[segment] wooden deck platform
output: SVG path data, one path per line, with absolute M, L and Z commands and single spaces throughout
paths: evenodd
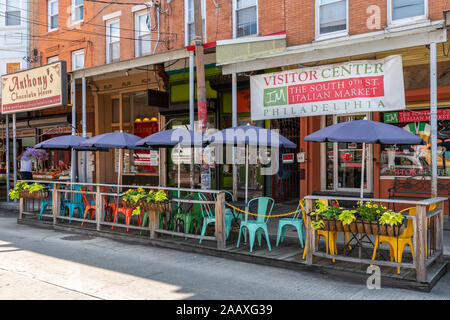
M 112 231 L 110 227 L 104 227 L 99 231 L 95 229 L 95 224 L 86 223 L 82 227 L 80 222 L 73 221 L 69 225 L 68 221 L 60 222 L 54 226 L 51 219 L 45 218 L 37 221 L 37 216 L 27 216 L 22 219 L 18 219 L 18 223 L 75 233 L 88 234 L 94 236 L 105 237 L 116 240 L 155 246 L 209 255 L 246 262 L 291 269 L 299 271 L 318 272 L 336 280 L 365 285 L 370 274 L 367 273 L 368 264 L 359 264 L 341 261 L 332 262 L 329 258 L 314 257 L 313 265 L 307 265 L 302 258 L 303 251 L 297 239 L 288 238 L 276 248 L 276 236 L 270 235 L 272 250 L 268 250 L 264 237 L 260 247 L 256 239 L 252 254 L 249 251 L 249 245 L 243 242 L 242 237 L 240 247 L 236 248 L 238 231 L 234 229 L 226 243 L 225 249 L 217 249 L 216 242 L 204 240 L 200 246 L 198 239 L 187 239 L 180 237 L 168 235 L 161 235 L 156 239 L 150 239 L 148 231 L 130 230 L 126 232 L 125 228 L 116 228 Z M 447 271 L 447 261 L 435 262 L 427 269 L 427 281 L 420 283 L 416 281 L 415 270 L 403 268 L 398 276 L 396 268 L 381 266 L 381 287 L 393 287 L 426 291 L 430 291 L 435 284 Z M 403 262 L 412 262 L 410 253 L 405 251 Z M 389 251 L 380 248 L 380 254 L 389 258 Z M 325 245 L 322 241 L 319 245 L 319 250 L 324 251 Z M 372 253 L 372 248 L 364 248 L 368 255 Z M 340 244 L 337 251 L 342 252 L 343 248 Z M 357 254 L 357 250 L 353 250 L 352 255 Z

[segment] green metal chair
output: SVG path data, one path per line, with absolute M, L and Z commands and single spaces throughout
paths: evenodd
M 200 206 L 203 219 L 201 234 L 203 236 L 205 236 L 207 227 L 210 224 L 215 223 L 215 212 L 212 207 L 208 204 L 203 202 Z M 233 216 L 232 214 L 225 214 L 225 239 L 228 239 L 228 237 L 230 233 Z M 204 194 L 198 193 L 200 200 L 204 201 L 208 201 L 207 197 Z M 201 244 L 203 239 L 199 239 L 199 244 Z
M 302 248 L 304 247 L 304 243 L 306 240 L 306 234 L 304 231 L 304 223 L 302 213 L 305 210 L 303 204 L 303 200 L 300 200 L 298 206 L 296 210 L 297 211 L 292 218 L 282 218 L 279 220 L 276 246 L 278 246 L 279 242 L 283 242 L 286 229 L 287 226 L 293 226 L 297 231 L 300 243 Z
M 253 247 L 255 238 L 255 234 L 258 239 L 258 243 L 261 247 L 261 231 L 265 231 L 266 240 L 268 247 L 269 251 L 271 251 L 270 241 L 267 228 L 267 222 L 270 216 L 275 202 L 273 198 L 267 197 L 258 197 L 251 200 L 247 203 L 246 210 L 248 212 L 252 212 L 249 209 L 254 201 L 256 201 L 257 207 L 257 215 L 256 220 L 248 220 L 248 214 L 246 214 L 245 220 L 241 221 L 238 240 L 236 247 L 239 247 L 241 235 L 245 227 L 249 232 L 249 236 L 250 252 L 252 252 Z

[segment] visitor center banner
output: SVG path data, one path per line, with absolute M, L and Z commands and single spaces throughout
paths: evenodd
M 402 59 L 398 54 L 379 60 L 369 60 L 351 61 L 343 63 L 304 68 L 273 73 L 251 76 L 250 80 L 251 90 L 251 120 L 258 120 L 322 115 L 401 110 L 405 108 L 405 100 Z

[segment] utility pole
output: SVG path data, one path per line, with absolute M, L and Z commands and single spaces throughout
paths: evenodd
M 203 29 L 201 0 L 194 0 L 194 16 L 195 38 L 195 52 L 196 56 L 197 78 L 197 94 L 198 116 L 199 125 L 202 134 L 206 134 L 207 118 L 206 93 L 205 82 L 204 60 L 203 39 Z
M 207 112 L 206 93 L 205 80 L 204 61 L 203 38 L 203 22 L 201 0 L 194 0 L 194 16 L 195 38 L 196 68 L 197 66 L 197 95 L 198 117 L 200 130 L 202 134 L 206 134 L 207 124 Z M 208 165 L 203 163 L 203 159 L 202 158 L 201 175 L 201 183 L 202 189 L 209 188 L 210 175 Z

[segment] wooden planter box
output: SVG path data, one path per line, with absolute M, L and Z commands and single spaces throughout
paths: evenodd
M 31 192 L 31 193 L 27 190 L 19 190 L 19 197 L 22 198 L 32 199 L 43 200 L 47 199 L 49 196 L 49 190 L 47 189 L 43 189 L 43 190 Z
M 171 202 L 168 200 L 163 201 L 159 202 L 155 202 L 149 203 L 144 200 L 143 202 L 142 200 L 138 202 L 138 205 L 145 211 L 167 212 L 169 212 L 171 209 Z
M 378 221 L 370 220 L 366 220 L 358 219 L 348 225 L 343 225 L 342 222 L 336 219 L 328 219 L 324 217 L 318 217 L 311 214 L 311 219 L 314 221 L 321 219 L 324 221 L 324 227 L 320 230 L 328 231 L 343 232 L 360 233 L 376 235 L 393 236 L 395 237 L 400 235 L 406 227 L 406 223 L 407 219 L 404 219 L 402 224 L 397 226 L 381 225 Z

